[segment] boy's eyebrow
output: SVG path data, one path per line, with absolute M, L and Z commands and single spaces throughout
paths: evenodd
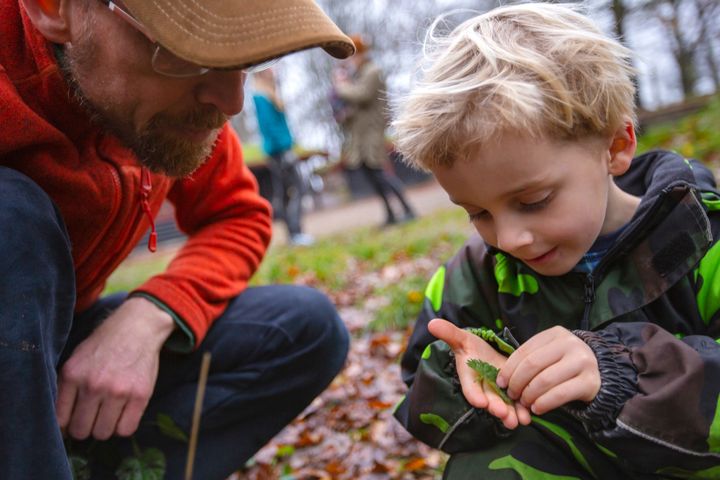
M 518 194 L 530 189 L 541 187 L 546 188 L 544 184 L 546 180 L 545 176 L 536 178 L 525 181 L 516 187 L 509 191 L 502 194 L 503 197 L 511 197 Z M 450 202 L 456 205 L 463 206 L 468 205 L 472 205 L 472 203 L 467 203 L 459 199 L 455 199 L 448 193 L 448 198 Z
M 515 188 L 505 193 L 504 192 L 504 196 L 512 196 L 523 192 L 530 189 L 538 187 L 545 181 L 544 177 L 540 178 L 536 178 L 525 181 Z

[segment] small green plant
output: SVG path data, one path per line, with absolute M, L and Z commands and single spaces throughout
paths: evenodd
M 478 359 L 468 359 L 466 364 L 477 373 L 477 377 L 476 381 L 479 383 L 485 382 L 505 403 L 512 404 L 513 402 L 507 395 L 507 393 L 497 385 L 496 381 L 499 370 L 491 364 Z
M 141 449 L 133 436 L 131 442 L 133 454 L 122 459 L 114 473 L 118 480 L 150 480 L 163 479 L 166 471 L 166 461 L 164 453 L 158 448 L 152 448 Z M 71 469 L 74 480 L 89 480 L 92 476 L 91 464 L 88 455 L 100 443 L 94 442 L 82 453 L 76 451 L 72 440 L 66 439 L 66 448 Z M 170 416 L 161 413 L 156 416 L 155 424 L 163 435 L 188 444 L 188 435 L 176 425 Z M 115 463 L 120 458 L 113 455 Z
M 156 448 L 149 448 L 141 450 L 133 439 L 133 455 L 123 459 L 119 466 L 115 472 L 118 480 L 161 480 L 164 478 L 166 469 L 166 461 L 165 456 L 162 451 Z
M 166 414 L 159 413 L 156 418 L 156 424 L 162 434 L 166 436 L 183 442 L 187 444 L 189 440 L 186 433 L 176 425 L 170 416 Z
M 73 480 L 91 480 L 91 472 L 88 460 L 82 456 L 77 454 L 73 454 L 68 456 L 69 463 L 71 468 L 71 472 L 73 476 Z

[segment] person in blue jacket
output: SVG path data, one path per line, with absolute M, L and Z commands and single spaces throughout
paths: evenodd
M 298 158 L 292 149 L 294 141 L 287 123 L 284 105 L 277 90 L 275 75 L 271 68 L 254 74 L 255 93 L 253 97 L 259 128 L 262 138 L 262 149 L 269 159 L 269 166 L 272 180 L 273 206 L 280 214 L 286 225 L 289 242 L 294 245 L 309 245 L 315 242 L 311 235 L 303 233 L 301 223 L 304 188 L 298 167 Z

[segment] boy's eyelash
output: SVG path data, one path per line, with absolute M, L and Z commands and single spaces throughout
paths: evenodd
M 487 216 L 487 212 L 485 211 L 481 212 L 475 213 L 468 213 L 468 217 L 470 222 L 472 222 L 480 220 Z
M 542 209 L 548 205 L 552 199 L 552 194 L 550 194 L 538 202 L 530 203 L 520 203 L 520 209 L 527 212 L 530 212 Z M 485 219 L 489 214 L 487 211 L 482 211 L 475 213 L 468 213 L 469 221 L 473 222 Z
M 543 199 L 537 202 L 526 204 L 521 204 L 521 209 L 525 211 L 533 211 L 544 208 L 549 203 L 551 199 L 551 195 L 548 195 Z

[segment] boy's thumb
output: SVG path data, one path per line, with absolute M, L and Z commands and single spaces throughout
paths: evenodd
M 446 342 L 454 351 L 463 350 L 464 339 L 467 332 L 464 331 L 447 320 L 437 318 L 430 321 L 428 325 L 428 329 L 431 334 L 437 338 Z

